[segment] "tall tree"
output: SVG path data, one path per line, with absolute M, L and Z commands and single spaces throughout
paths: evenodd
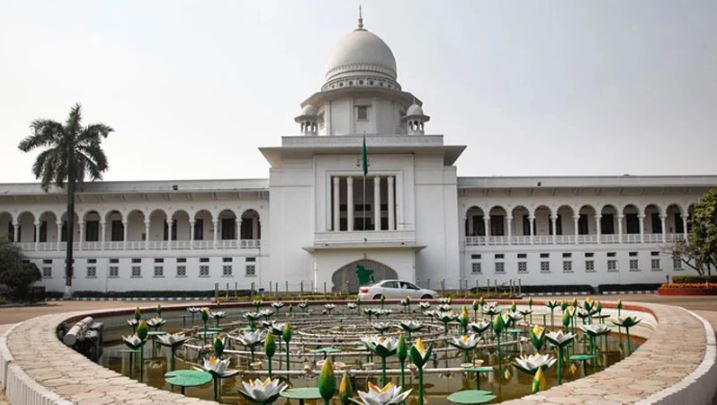
M 691 227 L 687 241 L 679 241 L 673 246 L 671 250 L 673 258 L 681 261 L 698 272 L 700 276 L 706 275 L 710 276 L 713 269 L 717 269 L 717 189 L 710 189 L 701 196 L 695 204 L 690 220 Z
M 42 149 L 35 160 L 32 170 L 36 178 L 40 179 L 42 188 L 47 192 L 52 183 L 60 188 L 65 188 L 67 197 L 67 208 L 66 213 L 67 227 L 65 271 L 66 280 L 65 297 L 70 298 L 72 293 L 73 257 L 73 244 L 75 212 L 74 208 L 76 187 L 84 182 L 87 176 L 91 181 L 102 179 L 102 173 L 108 169 L 107 158 L 101 146 L 102 139 L 107 137 L 114 129 L 104 124 L 81 125 L 81 104 L 76 104 L 72 109 L 64 125 L 56 121 L 43 119 L 33 121 L 30 127 L 34 132 L 20 142 L 19 149 L 26 152 L 36 149 Z

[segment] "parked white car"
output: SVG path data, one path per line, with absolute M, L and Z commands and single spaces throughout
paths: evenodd
M 432 299 L 440 296 L 436 291 L 427 289 L 422 289 L 410 282 L 398 280 L 384 280 L 372 285 L 360 287 L 358 297 L 364 300 L 380 299 L 382 295 L 387 299 L 402 299 L 408 296 L 412 298 L 425 299 Z

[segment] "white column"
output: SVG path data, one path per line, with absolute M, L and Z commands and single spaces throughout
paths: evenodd
M 684 215 L 681 216 L 683 223 L 683 233 L 685 241 L 687 242 L 688 238 L 688 216 Z
M 260 239 L 259 236 L 259 230 L 260 222 L 259 218 L 255 216 L 255 217 L 252 218 L 252 239 L 255 240 Z
M 340 179 L 338 176 L 334 176 L 333 179 L 333 224 L 332 231 L 340 231 Z
M 666 237 L 666 216 L 664 215 L 660 215 L 661 226 L 662 236 L 662 242 L 665 243 L 667 242 Z
M 618 239 L 619 243 L 622 243 L 623 241 L 623 224 L 624 216 L 622 215 L 618 215 L 617 220 L 618 218 Z
M 78 223 L 79 229 L 79 241 L 80 249 L 82 249 L 82 246 L 85 241 L 84 240 L 85 228 L 85 224 L 84 222 L 80 222 Z
M 381 179 L 379 176 L 375 176 L 374 179 L 374 230 L 379 231 L 381 230 L 381 218 L 380 193 L 380 189 Z
M 483 220 L 484 218 L 485 238 L 485 245 L 489 245 L 489 239 L 491 235 L 490 220 L 490 216 L 488 215 L 484 215 Z
M 34 238 L 35 250 L 39 249 L 38 248 L 39 241 L 40 237 L 40 226 L 41 226 L 40 222 L 35 222 L 34 225 Z
M 145 222 L 145 248 L 149 249 L 150 235 L 150 226 L 151 222 L 148 220 L 146 221 Z M 126 240 L 125 243 L 126 245 Z
M 573 216 L 574 222 L 574 233 L 575 239 L 574 243 L 577 244 L 578 244 L 579 233 L 579 229 L 578 225 L 580 216 L 579 215 L 575 215 Z
M 513 217 L 509 215 L 506 216 L 507 227 L 507 231 L 508 245 L 511 245 L 512 243 L 512 221 Z
M 558 219 L 557 215 L 551 215 L 550 218 L 552 225 L 552 243 L 555 244 L 557 243 L 557 219 Z
M 596 226 L 596 230 L 597 242 L 599 245 L 601 242 L 601 214 L 596 214 L 598 215 L 595 215 Z
M 15 222 L 17 223 L 13 223 L 13 241 L 16 243 L 21 242 L 17 239 L 19 239 L 20 232 L 19 231 L 20 226 L 19 223 Z
M 394 176 L 387 176 L 388 192 L 388 230 L 395 230 L 395 217 L 394 194 Z
M 195 237 L 195 220 L 191 219 L 189 220 L 190 234 L 190 248 L 192 248 L 194 244 L 193 242 Z
M 644 222 L 645 216 L 642 214 L 641 213 L 638 217 L 639 221 L 640 241 L 642 243 L 644 243 Z
M 128 233 L 129 221 L 127 220 L 125 220 L 122 222 L 123 226 L 123 241 L 125 246 L 128 240 Z
M 167 230 L 167 245 L 166 245 L 168 249 L 171 248 L 172 242 L 171 243 L 172 237 L 172 220 L 171 218 L 167 218 L 166 220 Z
M 530 233 L 529 238 L 531 246 L 533 244 L 534 244 L 535 224 L 535 216 L 531 215 L 529 215 L 529 225 Z
M 102 248 L 104 248 L 104 243 L 106 239 L 105 234 L 105 228 L 106 222 L 103 220 L 99 222 L 99 226 L 98 233 L 99 231 L 100 240 L 99 238 Z
M 56 246 L 57 250 L 60 250 L 61 237 L 62 229 L 62 222 L 61 220 L 56 222 L 57 229 L 56 238 Z
M 354 231 L 354 207 L 353 192 L 354 194 L 353 185 L 353 178 L 354 177 L 350 176 L 346 178 L 347 186 L 347 227 L 348 231 Z
M 235 217 L 235 238 L 237 241 L 241 239 L 240 236 L 241 227 L 242 219 L 241 217 L 237 217 L 236 219 Z
M 218 228 L 219 222 L 217 218 L 215 218 L 211 221 L 213 221 L 213 247 L 216 248 L 218 236 Z
M 474 234 L 474 230 L 473 217 L 467 214 L 465 217 L 465 220 L 467 224 L 467 228 L 466 230 L 469 236 L 471 236 Z

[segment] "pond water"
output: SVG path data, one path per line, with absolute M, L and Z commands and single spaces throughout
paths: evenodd
M 291 344 L 291 369 L 300 373 L 293 375 L 279 375 L 280 371 L 286 369 L 285 347 L 278 348 L 273 360 L 274 375 L 287 381 L 291 387 L 315 387 L 323 353 L 311 353 L 311 350 L 323 347 L 338 347 L 343 351 L 334 357 L 334 362 L 344 363 L 345 367 L 356 370 L 374 369 L 375 373 L 371 375 L 360 374 L 352 377 L 354 390 L 366 390 L 367 382 L 379 383 L 381 366 L 379 357 L 371 359 L 369 352 L 363 352 L 357 337 L 376 334 L 365 315 L 340 307 L 331 314 L 322 314 L 319 306 L 304 314 L 296 309 L 292 315 L 285 308 L 272 318 L 279 322 L 288 322 L 295 328 Z M 434 346 L 434 355 L 427 365 L 424 380 L 426 404 L 448 404 L 447 396 L 455 391 L 477 388 L 476 373 L 457 371 L 432 372 L 431 369 L 461 368 L 466 365 L 463 352 L 447 344 L 442 323 L 424 316 L 416 309 L 409 313 L 398 307 L 390 307 L 394 313 L 379 320 L 394 325 L 385 336 L 398 336 L 401 332 L 398 327 L 399 321 L 411 319 L 424 322 L 423 330 L 413 333 L 413 341 L 419 336 Z M 170 349 L 149 342 L 144 347 L 144 370 L 140 373 L 137 358 L 130 364 L 130 356 L 121 340 L 121 335 L 129 335 L 132 331 L 126 322 L 129 316 L 97 319 L 105 323 L 105 348 L 99 363 L 108 368 L 159 389 L 180 391 L 165 382 L 164 374 L 170 370 Z M 494 372 L 481 374 L 480 389 L 492 391 L 497 397 L 494 403 L 531 394 L 532 377 L 513 365 L 511 359 L 517 356 L 535 352 L 527 339 L 528 326 L 519 322 L 513 333 L 503 334 L 501 349 L 505 360 L 499 366 L 494 347 L 481 347 L 472 352 L 473 360 L 483 360 L 482 366 L 493 366 Z M 597 339 L 598 360 L 587 363 L 565 361 L 563 383 L 598 372 L 623 358 L 626 351 L 625 334 L 612 333 Z M 220 403 L 248 403 L 238 393 L 242 380 L 267 377 L 252 371 L 250 355 L 230 353 L 232 369 L 242 370 L 239 375 L 222 380 L 220 391 Z M 194 338 L 177 351 L 175 369 L 191 369 L 201 363 L 200 352 L 194 349 L 202 347 L 202 338 Z M 250 308 L 221 308 L 229 315 L 222 320 L 221 326 L 225 333 L 237 334 L 248 325 L 243 316 Z M 192 318 L 187 312 L 165 310 L 162 317 L 169 322 L 161 330 L 173 332 L 192 329 Z M 578 335 L 574 344 L 565 350 L 565 357 L 590 352 L 589 338 L 576 327 Z M 187 388 L 184 395 L 213 400 L 212 383 L 197 387 Z M 409 369 L 410 359 L 406 363 L 406 385 L 415 388 L 407 403 L 417 404 L 417 375 Z M 546 372 L 546 389 L 557 385 L 557 363 Z M 460 335 L 460 327 L 457 322 L 450 323 L 448 337 Z M 398 369 L 399 365 L 395 355 L 387 359 L 387 369 Z M 246 351 L 239 343 L 229 340 L 228 351 Z M 631 337 L 631 347 L 634 352 L 644 340 Z M 542 325 L 545 321 L 537 309 L 532 322 Z M 481 345 L 493 346 L 492 334 L 487 331 L 485 340 Z M 198 314 L 194 320 L 194 330 L 200 330 L 203 324 Z M 389 374 L 389 380 L 395 384 L 400 384 L 400 376 Z M 262 360 L 263 344 L 256 348 L 257 360 Z M 542 353 L 556 354 L 546 345 Z M 276 404 L 289 404 L 288 400 L 280 398 Z M 336 370 L 337 381 L 342 376 L 342 371 Z M 453 310 L 459 312 L 461 306 L 454 305 Z M 335 396 L 333 404 L 341 404 Z M 265 361 L 262 366 L 254 365 L 266 370 Z M 310 375 L 302 371 L 312 369 Z M 341 364 L 336 364 L 335 369 L 341 369 Z M 155 314 L 145 314 L 145 319 Z

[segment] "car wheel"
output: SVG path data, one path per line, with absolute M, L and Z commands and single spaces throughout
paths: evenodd
M 433 299 L 433 296 L 429 294 L 426 294 L 421 297 L 423 299 Z
M 383 296 L 382 294 L 378 294 L 374 296 L 373 299 L 376 300 L 380 300 Z

